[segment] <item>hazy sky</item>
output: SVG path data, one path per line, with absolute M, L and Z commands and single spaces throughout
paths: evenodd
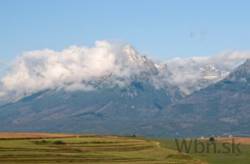
M 141 52 L 158 59 L 165 59 L 178 56 L 183 57 L 202 55 L 211 55 L 219 52 L 231 50 L 250 50 L 250 1 L 235 0 L 230 1 L 226 0 L 216 0 L 198 1 L 190 0 L 186 1 L 182 0 L 84 0 L 14 0 L 0 0 L 0 60 L 7 61 L 12 60 L 15 56 L 19 55 L 24 51 L 34 50 L 48 48 L 56 50 L 60 50 L 71 45 L 93 45 L 96 40 L 108 40 L 122 42 L 129 42 Z

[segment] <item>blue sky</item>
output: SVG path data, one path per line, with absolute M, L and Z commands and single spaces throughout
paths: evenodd
M 123 42 L 129 42 L 141 52 L 158 59 L 165 59 L 178 56 L 182 57 L 208 55 L 212 55 L 223 51 L 238 50 L 250 50 L 250 18 L 249 1 L 207 0 L 208 1 L 192 0 L 187 1 L 175 0 L 93 0 L 43 0 L 39 1 L 31 0 L 0 0 L 0 60 L 9 61 L 24 51 L 34 50 L 47 48 L 60 50 L 71 45 L 91 45 L 97 40 L 107 40 Z

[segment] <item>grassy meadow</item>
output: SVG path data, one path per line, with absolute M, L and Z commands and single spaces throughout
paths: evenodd
M 140 138 L 132 137 L 104 136 L 96 136 L 92 135 L 88 136 L 73 136 L 69 135 L 65 136 L 57 135 L 52 136 L 40 135 L 42 136 L 32 134 L 33 137 L 28 137 L 28 135 L 17 135 L 9 134 L 9 137 L 5 133 L 5 137 L 0 138 L 0 164 L 20 164 L 50 164 L 59 163 L 63 164 L 69 163 L 80 164 L 84 163 L 117 164 L 169 164 L 198 164 L 205 163 L 197 160 L 188 155 L 178 153 L 176 150 L 166 148 L 161 146 L 160 142 L 152 140 L 148 140 Z M 19 136 L 16 139 L 15 136 Z
M 0 164 L 53 164 L 57 163 L 64 164 L 70 163 L 77 164 L 87 163 L 88 164 L 162 164 L 236 164 L 250 164 L 250 139 L 245 139 L 239 138 L 235 141 L 241 143 L 240 150 L 241 148 L 241 153 L 236 154 L 232 153 L 195 153 L 192 146 L 190 153 L 178 153 L 175 141 L 171 139 L 147 139 L 139 137 L 104 136 L 90 135 L 82 135 L 35 133 L 0 133 Z M 215 139 L 219 150 L 222 146 L 222 141 L 226 141 L 226 139 Z M 202 141 L 207 143 L 207 140 Z
M 199 159 L 210 164 L 250 164 L 250 138 L 235 138 L 235 143 L 240 143 L 240 153 L 232 153 L 232 151 L 229 153 L 223 153 L 222 150 L 224 150 L 223 146 L 222 144 L 226 142 L 231 144 L 231 139 L 224 139 L 216 138 L 215 141 L 217 148 L 217 153 L 214 153 L 211 148 L 209 153 L 205 152 L 201 153 L 198 153 L 194 151 L 194 147 L 191 147 L 191 151 L 187 154 L 191 156 L 192 156 L 193 159 Z M 162 140 L 157 140 L 160 142 L 161 146 L 170 149 L 174 150 L 178 150 L 176 143 L 173 139 L 160 139 Z M 206 143 L 209 142 L 206 140 L 201 142 Z

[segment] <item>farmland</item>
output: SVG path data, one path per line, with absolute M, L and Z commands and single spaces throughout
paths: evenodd
M 239 163 L 244 164 L 249 164 L 250 158 L 250 138 L 234 137 L 234 141 L 241 144 L 241 152 L 237 154 L 233 153 L 196 153 L 192 150 L 188 153 L 178 153 L 175 141 L 172 139 L 149 139 L 133 136 L 128 137 L 120 136 L 81 135 L 69 134 L 33 133 L 6 133 L 0 133 L 0 164 L 31 164 L 35 163 L 42 164 L 53 164 L 57 163 L 64 164 L 69 163 L 78 164 L 82 163 L 95 164 L 166 164 L 217 164 L 225 163 L 230 164 L 235 164 Z M 222 147 L 222 143 L 230 143 L 233 138 L 217 138 L 214 140 L 220 150 Z M 204 139 L 200 141 L 206 143 L 208 139 Z
M 188 154 L 189 155 L 193 157 L 191 158 L 199 159 L 206 162 L 210 164 L 249 164 L 250 162 L 250 138 L 244 137 L 237 137 L 231 138 L 223 137 L 215 138 L 215 139 L 214 144 L 215 142 L 216 146 L 217 152 L 210 151 L 208 154 L 205 150 L 205 152 L 199 153 L 195 152 L 194 148 L 193 146 Z M 163 147 L 174 150 L 178 150 L 175 141 L 172 139 L 160 139 L 162 140 L 157 140 L 161 143 L 161 147 Z M 236 144 L 240 144 L 240 152 L 224 152 L 222 151 L 226 148 L 224 146 L 223 148 L 223 143 L 228 143 L 231 147 L 232 141 Z M 200 141 L 206 144 L 208 142 L 207 138 Z
M 176 150 L 169 149 L 165 147 L 161 147 L 160 143 L 157 141 L 134 137 L 105 136 L 87 135 L 71 135 L 57 134 L 35 133 L 1 133 L 0 138 L 0 164 L 11 164 L 15 163 L 20 164 L 30 164 L 37 163 L 35 164 L 72 163 L 78 164 L 83 163 L 96 163 L 107 164 L 111 163 L 132 164 L 145 164 L 149 163 L 156 164 L 162 164 L 171 163 L 184 164 L 189 163 L 196 164 L 201 164 L 202 162 L 188 155 L 178 153 Z

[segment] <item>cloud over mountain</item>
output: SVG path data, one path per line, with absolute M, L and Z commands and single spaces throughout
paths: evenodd
M 61 51 L 56 51 L 47 49 L 28 52 L 24 53 L 15 60 L 12 65 L 9 72 L 1 78 L 0 85 L 0 97 L 6 96 L 15 98 L 19 98 L 43 90 L 61 88 L 72 91 L 77 90 L 94 90 L 93 82 L 106 80 L 109 84 L 125 86 L 130 79 L 138 75 L 142 75 L 148 79 L 156 88 L 169 84 L 179 87 L 185 94 L 189 94 L 194 91 L 207 86 L 208 85 L 222 79 L 237 66 L 250 57 L 250 53 L 246 52 L 232 52 L 219 54 L 211 57 L 207 57 L 177 58 L 168 60 L 157 64 L 153 61 L 142 55 L 138 52 L 129 44 L 119 44 L 106 41 L 97 41 L 93 47 L 84 47 L 72 46 Z
M 250 52 L 231 51 L 233 52 L 225 52 L 208 57 L 200 57 L 180 58 L 176 58 L 165 61 L 165 65 L 162 67 L 169 71 L 168 81 L 172 84 L 178 85 L 185 94 L 189 94 L 196 90 L 203 88 L 224 78 L 234 69 L 241 64 L 247 59 L 250 58 Z
M 11 71 L 6 74 L 1 80 L 2 88 L 6 93 L 13 92 L 19 96 L 27 95 L 34 92 L 46 89 L 52 89 L 60 87 L 70 90 L 87 90 L 92 89 L 88 82 L 92 80 L 96 80 L 109 76 L 115 77 L 117 78 L 112 82 L 121 85 L 122 80 L 116 80 L 120 78 L 127 79 L 125 78 L 139 73 L 148 69 L 148 67 L 154 67 L 154 64 L 150 62 L 147 58 L 140 55 L 138 53 L 133 47 L 127 44 L 118 44 L 105 41 L 97 41 L 93 47 L 81 47 L 73 46 L 60 51 L 55 51 L 47 49 L 43 50 L 27 52 L 16 59 L 12 66 Z M 4 94 L 2 90 L 2 95 Z

